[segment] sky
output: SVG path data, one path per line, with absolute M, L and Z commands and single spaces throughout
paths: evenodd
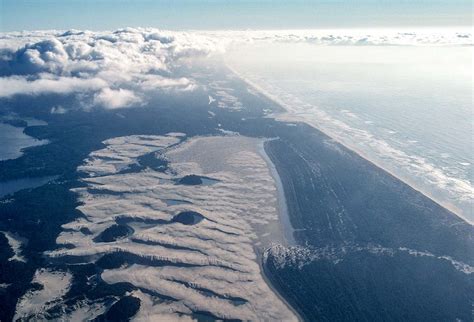
M 202 1 L 180 0 L 58 0 L 0 0 L 0 31 L 10 31 L 58 29 L 110 30 L 125 27 L 152 27 L 176 30 L 199 29 L 210 30 L 233 29 L 301 29 L 324 28 L 417 27 L 472 26 L 472 4 L 470 0 L 411 0 L 343 0 L 291 1 L 287 0 L 239 1 L 212 0 Z

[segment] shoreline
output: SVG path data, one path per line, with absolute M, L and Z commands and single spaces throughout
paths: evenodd
M 30 148 L 43 145 L 50 143 L 47 139 L 39 139 L 29 135 L 24 132 L 27 127 L 17 127 L 10 124 L 5 123 L 4 124 L 0 118 L 0 133 L 3 137 L 1 141 L 5 146 L 11 148 L 0 153 L 0 162 L 16 160 L 24 155 L 24 150 Z
M 275 182 L 277 193 L 278 210 L 279 224 L 282 234 L 287 245 L 284 246 L 293 246 L 297 245 L 296 241 L 294 237 L 294 229 L 291 223 L 287 204 L 282 182 L 277 170 L 275 166 L 271 160 L 265 149 L 265 143 L 274 139 L 266 139 L 259 143 L 258 149 L 261 156 L 266 162 L 271 175 Z
M 257 144 L 258 154 L 264 159 L 271 176 L 275 182 L 277 203 L 278 220 L 278 224 L 284 245 L 285 246 L 292 246 L 297 245 L 293 235 L 294 229 L 291 224 L 288 209 L 281 179 L 274 164 L 271 160 L 265 149 L 265 143 L 274 139 L 261 139 Z M 266 274 L 264 263 L 264 254 L 267 249 L 272 246 L 271 244 L 269 245 L 260 245 L 259 247 L 253 246 L 256 256 L 256 260 L 260 270 L 262 278 L 265 283 L 275 295 L 294 315 L 298 321 L 304 321 L 301 315 L 289 302 L 271 281 L 269 277 Z
M 225 66 L 240 79 L 262 95 L 282 108 L 283 112 L 279 113 L 272 113 L 267 116 L 286 123 L 293 122 L 303 123 L 319 131 L 359 156 L 368 162 L 386 172 L 415 190 L 450 212 L 454 215 L 468 224 L 474 227 L 474 221 L 467 218 L 461 214 L 459 209 L 455 206 L 446 202 L 440 201 L 433 197 L 431 193 L 424 191 L 414 184 L 396 174 L 376 161 L 372 160 L 365 153 L 354 147 L 348 145 L 326 131 L 309 122 L 306 120 L 294 115 L 291 115 L 289 110 L 285 106 L 286 104 L 251 80 L 245 77 L 224 61 Z

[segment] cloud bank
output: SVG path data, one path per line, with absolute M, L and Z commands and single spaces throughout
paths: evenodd
M 33 79 L 28 79 L 28 77 L 15 75 L 13 76 L 0 78 L 0 97 L 9 97 L 18 94 L 37 95 L 47 93 L 65 94 L 75 92 L 82 92 L 93 91 L 105 88 L 108 86 L 107 82 L 99 78 L 91 78 L 87 79 L 74 77 L 57 77 L 51 74 L 39 74 L 37 78 Z
M 87 93 L 89 100 L 86 105 L 96 105 L 107 109 L 111 109 L 143 105 L 147 92 L 160 90 L 169 91 L 192 91 L 197 85 L 191 77 L 178 76 L 175 70 L 185 58 L 204 56 L 224 52 L 226 48 L 259 42 L 309 43 L 316 45 L 348 45 L 352 46 L 369 45 L 373 46 L 398 45 L 472 46 L 472 35 L 470 30 L 426 30 L 408 31 L 386 30 L 327 30 L 227 31 L 174 32 L 148 28 L 127 28 L 114 31 L 95 32 L 74 30 L 66 31 L 40 31 L 0 33 L 0 98 L 22 94 L 26 95 Z
M 216 42 L 209 41 L 206 37 L 182 33 L 164 32 L 153 29 L 123 29 L 111 32 L 99 32 L 77 31 L 60 32 L 54 31 L 0 34 L 1 43 L 0 50 L 0 97 L 9 97 L 20 94 L 28 95 L 88 93 L 92 104 L 108 109 L 136 106 L 140 106 L 147 91 L 166 90 L 191 90 L 196 87 L 192 80 L 184 77 L 175 77 L 173 71 L 183 58 L 207 55 L 212 52 L 220 52 Z

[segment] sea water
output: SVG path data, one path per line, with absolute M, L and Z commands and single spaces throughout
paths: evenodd
M 474 222 L 473 205 L 473 164 L 472 46 L 323 46 L 305 43 L 266 43 L 237 47 L 226 54 L 226 63 L 250 83 L 283 105 L 288 112 L 277 117 L 306 122 L 316 127 L 453 211 L 470 222 Z

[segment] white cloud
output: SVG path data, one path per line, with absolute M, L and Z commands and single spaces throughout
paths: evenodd
M 181 33 L 165 32 L 154 29 L 133 29 L 129 28 L 110 32 L 69 31 L 64 33 L 55 31 L 12 33 L 0 34 L 1 43 L 0 50 L 0 87 L 0 97 L 8 97 L 19 94 L 28 95 L 36 95 L 44 93 L 68 93 L 85 92 L 95 98 L 93 102 L 105 108 L 116 108 L 134 106 L 147 96 L 139 93 L 145 91 L 174 90 L 187 91 L 196 88 L 195 82 L 187 78 L 173 76 L 173 68 L 179 64 L 180 59 L 191 56 L 206 55 L 216 50 L 214 42 L 205 37 Z
M 144 90 L 150 91 L 154 90 L 158 88 L 169 89 L 173 88 L 183 90 L 192 90 L 197 86 L 192 81 L 188 79 L 183 77 L 179 78 L 168 78 L 162 77 L 158 75 L 147 75 L 142 77 L 143 81 L 140 84 L 140 88 Z
M 409 45 L 413 46 L 428 45 L 434 45 L 438 46 L 447 45 L 472 45 L 472 31 L 468 28 L 461 28 L 425 29 L 410 29 L 404 28 L 382 29 L 316 29 L 312 30 L 308 29 L 296 30 L 257 30 L 251 31 L 247 30 L 233 31 L 215 31 L 201 32 L 201 35 L 211 38 L 218 38 L 222 40 L 225 46 L 234 45 L 240 45 L 244 43 L 266 42 L 303 43 L 309 43 L 317 45 L 345 45 L 349 46 L 353 45 L 358 46 L 363 45 L 380 46 L 392 45 L 396 46 L 401 45 Z
M 56 106 L 52 107 L 50 113 L 53 114 L 64 114 L 68 111 L 65 108 L 59 105 L 60 106 Z
M 12 76 L 0 78 L 0 97 L 9 97 L 18 94 L 37 95 L 45 93 L 56 93 L 65 94 L 75 92 L 82 92 L 98 90 L 107 86 L 107 82 L 99 78 L 91 78 L 59 77 L 49 74 L 40 74 L 39 78 L 31 80 L 24 76 Z
M 109 88 L 105 88 L 95 95 L 94 100 L 94 104 L 97 105 L 102 106 L 108 109 L 114 109 L 128 107 L 132 105 L 141 103 L 141 99 L 136 96 L 134 92 L 129 90 L 123 89 L 114 90 Z

